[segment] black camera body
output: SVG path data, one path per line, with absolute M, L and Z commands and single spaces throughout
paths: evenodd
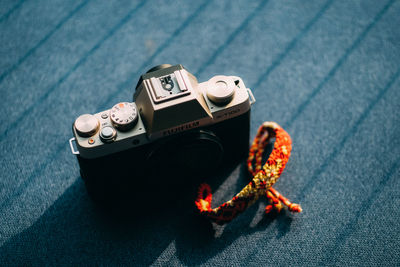
M 172 188 L 185 188 L 192 187 L 209 176 L 219 167 L 246 157 L 249 145 L 250 117 L 250 108 L 255 99 L 239 77 L 231 76 L 215 76 L 206 82 L 198 83 L 196 78 L 180 65 L 161 65 L 150 70 L 139 79 L 134 95 L 134 102 L 122 102 L 115 105 L 110 109 L 93 115 L 85 114 L 78 117 L 73 124 L 73 137 L 70 141 L 72 151 L 77 157 L 80 167 L 81 174 L 89 194 L 97 202 L 112 206 L 155 196 L 168 197 L 168 190 Z M 181 194 L 179 189 L 172 192 L 175 196 Z M 75 141 L 78 152 L 73 146 Z

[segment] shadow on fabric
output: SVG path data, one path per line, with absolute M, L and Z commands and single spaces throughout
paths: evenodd
M 224 226 L 213 225 L 204 218 L 198 216 L 194 209 L 194 200 L 195 196 L 191 195 L 184 201 L 177 202 L 174 208 L 165 203 L 160 209 L 150 213 L 143 213 L 132 210 L 132 219 L 123 222 L 110 219 L 97 209 L 88 196 L 83 182 L 79 177 L 49 209 L 30 227 L 6 242 L 0 249 L 4 264 L 21 265 L 28 263 L 32 265 L 45 265 L 66 264 L 70 265 L 93 264 L 129 264 L 148 265 L 156 261 L 168 261 L 172 253 L 163 253 L 171 243 L 175 240 L 176 255 L 181 262 L 188 265 L 203 263 L 222 251 L 239 237 L 272 227 L 271 223 L 277 219 L 277 226 L 278 238 L 285 235 L 290 229 L 292 218 L 284 212 L 263 217 L 255 226 L 249 226 L 258 211 L 258 205 L 254 205 L 228 225 Z M 249 178 L 243 163 L 235 182 L 237 191 L 230 194 L 233 195 L 245 185 Z M 212 188 L 217 188 L 232 172 L 238 166 L 232 165 L 217 175 L 223 179 L 213 179 Z

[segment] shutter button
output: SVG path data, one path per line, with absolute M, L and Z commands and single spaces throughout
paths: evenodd
M 116 136 L 116 131 L 113 127 L 107 126 L 106 126 L 102 128 L 100 133 L 100 137 L 103 142 L 108 143 L 114 141 L 114 140 Z

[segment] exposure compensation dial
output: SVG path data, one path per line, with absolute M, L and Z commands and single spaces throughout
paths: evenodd
M 136 124 L 138 120 L 138 114 L 136 106 L 134 103 L 122 102 L 113 106 L 110 112 L 110 117 L 113 124 L 118 130 L 123 131 L 127 131 L 133 128 Z

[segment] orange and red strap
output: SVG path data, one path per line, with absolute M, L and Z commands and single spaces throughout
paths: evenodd
M 249 155 L 247 162 L 249 172 L 253 175 L 252 181 L 248 184 L 234 197 L 220 206 L 215 208 L 211 208 L 212 198 L 211 189 L 209 185 L 203 183 L 199 188 L 198 196 L 195 203 L 200 213 L 218 224 L 223 224 L 229 222 L 258 200 L 260 196 L 264 195 L 269 199 L 270 203 L 265 209 L 266 214 L 275 209 L 279 211 L 283 208 L 282 202 L 291 212 L 301 212 L 302 210 L 299 204 L 292 203 L 278 192 L 272 186 L 280 176 L 286 165 L 289 159 L 292 147 L 291 139 L 288 133 L 284 129 L 274 122 L 264 122 L 260 127 L 254 140 L 250 148 Z M 262 166 L 262 156 L 266 146 L 272 138 L 275 138 L 274 148 L 264 166 Z

